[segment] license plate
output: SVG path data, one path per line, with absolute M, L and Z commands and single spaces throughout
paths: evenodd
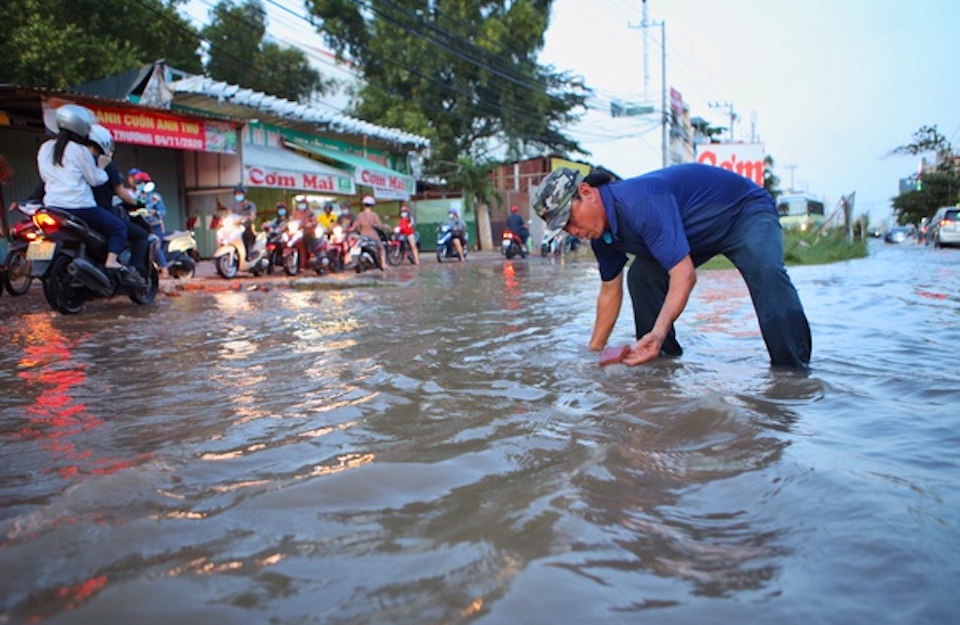
M 45 261 L 53 258 L 56 248 L 56 243 L 49 241 L 34 241 L 29 243 L 26 254 L 26 258 L 31 261 Z

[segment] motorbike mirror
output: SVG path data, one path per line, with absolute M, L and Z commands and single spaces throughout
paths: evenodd
M 153 192 L 155 190 L 156 186 L 154 182 L 151 181 L 144 184 L 144 192 L 149 193 Z

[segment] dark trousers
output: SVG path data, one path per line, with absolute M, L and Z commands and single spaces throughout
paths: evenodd
M 812 347 L 810 328 L 796 290 L 789 278 L 783 263 L 782 233 L 777 215 L 771 212 L 763 212 L 744 219 L 735 225 L 720 244 L 717 254 L 723 254 L 738 268 L 748 287 L 772 364 L 804 368 L 808 365 Z M 654 260 L 637 257 L 633 262 L 628 272 L 627 280 L 634 311 L 636 336 L 640 338 L 652 329 L 665 299 L 669 284 L 669 274 Z M 662 347 L 663 354 L 676 356 L 683 354 L 672 326 Z M 714 255 L 692 259 L 698 267 Z
M 128 233 L 127 238 L 130 244 L 131 263 L 138 271 L 141 275 L 145 277 L 150 275 L 148 266 L 149 240 L 149 232 L 135 223 L 128 223 L 127 226 Z
M 127 237 L 127 224 L 109 210 L 96 206 L 91 208 L 75 209 L 59 209 L 69 211 L 84 221 L 92 228 L 106 237 L 108 251 L 117 254 L 123 251 Z

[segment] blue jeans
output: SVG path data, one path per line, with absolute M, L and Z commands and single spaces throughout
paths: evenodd
M 164 228 L 163 224 L 153 224 L 151 227 L 152 231 L 159 239 L 159 244 L 157 249 L 156 258 L 158 266 L 162 269 L 167 267 L 168 263 L 163 249 L 164 245 Z
M 95 230 L 106 237 L 108 251 L 118 255 L 125 248 L 127 236 L 127 224 L 107 209 L 96 206 L 92 208 L 72 209 L 64 209 L 77 216 Z
M 812 341 L 809 325 L 796 290 L 789 278 L 783 263 L 782 231 L 776 213 L 765 211 L 742 219 L 734 225 L 715 251 L 693 257 L 694 266 L 700 266 L 718 253 L 725 256 L 740 270 L 749 290 L 772 365 L 779 365 L 806 368 L 810 360 Z M 636 335 L 638 339 L 652 329 L 665 299 L 669 283 L 669 274 L 653 259 L 636 257 L 629 270 L 627 280 L 634 311 Z M 672 326 L 662 347 L 662 354 L 680 356 L 682 351 Z

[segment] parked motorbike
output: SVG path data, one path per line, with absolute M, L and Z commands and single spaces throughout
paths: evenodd
M 16 204 L 16 209 L 26 217 L 17 223 L 10 229 L 9 236 L 8 254 L 3 265 L 3 282 L 1 286 L 12 296 L 18 296 L 26 294 L 32 285 L 31 263 L 26 254 L 29 243 L 41 234 L 32 217 L 42 205 L 27 202 L 23 204 Z
M 508 260 L 518 256 L 526 259 L 528 252 L 525 243 L 517 234 L 507 228 L 503 234 L 501 246 L 501 254 L 505 256 Z
M 459 260 L 459 256 L 453 244 L 454 233 L 448 224 L 443 224 L 438 228 L 437 247 L 436 253 L 438 262 L 442 263 L 444 259 L 455 258 Z M 463 255 L 466 259 L 468 252 L 468 245 L 463 242 Z M 464 239 L 468 235 L 464 232 Z
M 258 232 L 252 249 L 248 255 L 243 239 L 244 224 L 242 219 L 236 215 L 229 215 L 224 217 L 217 231 L 217 237 L 218 247 L 214 255 L 217 272 L 224 278 L 229 279 L 234 278 L 241 271 L 250 273 L 255 276 L 259 276 L 267 270 L 270 260 L 266 252 L 266 233 L 262 230 Z
M 200 259 L 194 232 L 190 230 L 180 230 L 163 235 L 163 248 L 167 262 L 167 268 L 170 275 L 175 278 L 193 278 L 196 271 L 196 264 Z
M 26 258 L 31 264 L 31 276 L 41 279 L 45 298 L 51 307 L 62 314 L 75 314 L 80 312 L 87 300 L 100 297 L 109 298 L 124 294 L 140 306 L 152 303 L 159 289 L 159 270 L 155 261 L 159 243 L 158 237 L 150 234 L 147 266 L 139 270 L 146 275 L 138 279 L 104 267 L 108 251 L 106 238 L 70 212 L 42 206 L 34 214 L 32 219 L 38 230 L 37 237 L 27 245 Z M 117 257 L 124 265 L 132 266 L 129 246 Z M 132 216 L 131 221 L 139 227 L 149 228 L 141 216 Z

